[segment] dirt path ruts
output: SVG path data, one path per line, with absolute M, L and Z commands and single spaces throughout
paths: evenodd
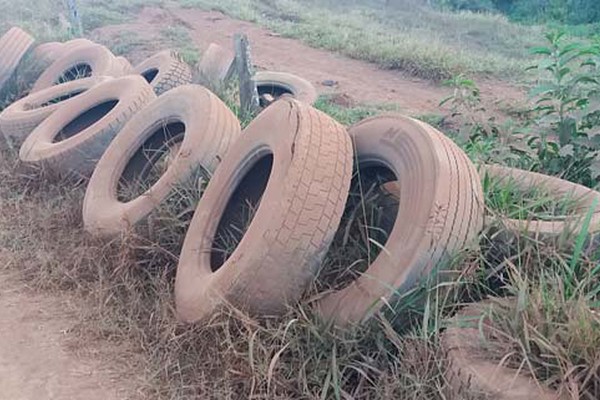
M 70 338 L 70 330 L 74 324 L 74 317 L 70 314 L 63 298 L 36 293 L 26 288 L 15 278 L 0 269 L 0 400 L 116 400 L 132 398 L 126 377 L 117 377 L 109 362 L 101 362 L 102 352 L 97 348 L 78 349 L 85 354 L 78 354 L 77 349 L 67 348 L 67 342 Z
M 399 71 L 385 70 L 374 64 L 334 54 L 324 50 L 311 48 L 297 40 L 284 38 L 265 29 L 248 22 L 232 19 L 218 12 L 207 12 L 195 9 L 170 8 L 166 9 L 148 7 L 142 10 L 135 21 L 126 24 L 104 27 L 96 30 L 93 36 L 104 37 L 116 37 L 124 31 L 133 31 L 157 47 L 161 46 L 161 31 L 167 27 L 183 26 L 187 28 L 195 45 L 202 51 L 212 42 L 231 48 L 234 33 L 243 32 L 247 34 L 251 43 L 253 60 L 258 68 L 295 73 L 311 81 L 321 93 L 343 93 L 358 103 L 393 103 L 409 114 L 417 115 L 440 112 L 438 103 L 450 93 L 449 89 L 424 80 L 408 76 Z M 502 107 L 498 103 L 512 104 L 525 98 L 524 93 L 513 85 L 498 81 L 479 80 L 478 83 L 488 110 L 497 110 Z M 321 83 L 327 79 L 337 82 L 336 87 L 327 87 Z

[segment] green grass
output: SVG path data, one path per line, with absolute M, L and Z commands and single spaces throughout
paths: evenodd
M 336 7 L 335 2 L 280 0 L 259 1 L 239 0 L 182 0 L 180 4 L 189 7 L 217 10 L 236 18 L 252 21 L 267 27 L 287 37 L 298 38 L 310 45 L 341 53 L 351 57 L 376 63 L 385 68 L 399 69 L 420 77 L 437 80 L 447 79 L 459 73 L 487 75 L 506 78 L 521 74 L 523 66 L 529 62 L 528 48 L 540 42 L 542 28 L 517 25 L 498 15 L 489 15 L 464 12 L 458 13 L 442 12 L 412 3 L 385 10 L 375 6 L 341 5 Z

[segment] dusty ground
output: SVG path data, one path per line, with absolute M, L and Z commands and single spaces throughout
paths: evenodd
M 353 101 L 361 103 L 393 103 L 409 114 L 416 115 L 439 113 L 438 103 L 450 93 L 449 89 L 427 81 L 407 76 L 400 71 L 384 70 L 373 64 L 338 55 L 322 50 L 312 48 L 296 40 L 281 37 L 265 29 L 248 22 L 232 19 L 218 12 L 209 12 L 193 9 L 170 8 L 166 9 L 148 7 L 142 10 L 135 21 L 126 24 L 103 27 L 93 32 L 93 36 L 100 38 L 113 38 L 121 36 L 125 32 L 133 32 L 138 36 L 144 38 L 146 45 L 139 48 L 130 55 L 133 62 L 138 62 L 165 44 L 161 32 L 170 27 L 183 26 L 187 28 L 194 43 L 201 52 L 212 42 L 231 48 L 234 34 L 240 32 L 246 33 L 250 40 L 254 62 L 258 68 L 295 73 L 311 81 L 321 93 L 340 93 L 350 97 Z M 479 78 L 478 83 L 488 109 L 501 109 L 509 105 L 521 102 L 525 97 L 524 92 L 513 85 L 496 81 L 492 82 Z M 337 83 L 333 88 L 322 84 L 326 79 Z
M 114 350 L 93 343 L 83 346 L 73 338 L 72 328 L 76 322 L 74 315 L 69 310 L 74 306 L 65 298 L 36 293 L 28 289 L 13 276 L 0 269 L 0 400 L 106 400 L 129 399 L 134 397 L 128 379 L 117 373 L 115 366 L 107 361 Z

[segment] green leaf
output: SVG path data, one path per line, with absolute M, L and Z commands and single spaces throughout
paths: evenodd
M 542 46 L 538 46 L 536 47 L 532 47 L 530 50 L 531 54 L 547 55 L 551 55 L 552 54 L 552 50 L 550 48 Z

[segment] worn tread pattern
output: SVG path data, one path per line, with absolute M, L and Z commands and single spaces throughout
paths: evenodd
M 356 148 L 358 160 L 379 154 L 383 163 L 396 170 L 400 180 L 407 188 L 393 228 L 385 247 L 387 251 L 375 259 L 364 274 L 346 287 L 327 294 L 317 303 L 323 317 L 340 325 L 364 321 L 377 312 L 384 302 L 393 308 L 398 295 L 409 291 L 438 268 L 443 277 L 444 267 L 452 255 L 474 241 L 482 227 L 484 206 L 481 184 L 476 169 L 465 154 L 449 139 L 433 128 L 421 122 L 397 115 L 369 118 L 349 129 L 352 137 L 361 142 Z M 427 190 L 422 191 L 420 182 L 429 185 Z M 411 246 L 409 251 L 402 247 L 404 243 Z M 392 153 L 389 149 L 390 144 L 395 149 Z
M 261 114 L 242 135 L 243 143 L 237 142 L 226 156 L 225 160 L 208 187 L 199 205 L 184 244 L 176 281 L 176 299 L 179 318 L 185 321 L 194 321 L 212 315 L 223 301 L 256 314 L 274 315 L 283 312 L 288 305 L 298 300 L 312 281 L 340 223 L 352 176 L 352 145 L 345 128 L 326 115 L 294 99 L 286 98 L 275 103 Z M 279 181 L 270 181 L 252 223 L 238 247 L 216 274 L 207 274 L 207 265 L 199 265 L 198 251 L 212 247 L 212 238 L 206 243 L 210 221 L 221 218 L 213 208 L 219 201 L 217 193 L 221 193 L 223 184 L 230 181 L 229 174 L 241 165 L 242 159 L 255 151 L 255 146 L 263 140 L 280 142 L 271 149 L 282 153 L 273 157 L 292 157 Z M 273 124 L 271 116 L 278 118 L 287 115 L 287 121 L 296 121 L 296 132 L 286 132 L 265 128 Z M 274 131 L 291 139 L 272 139 Z M 291 143 L 291 149 L 281 150 L 281 143 Z M 199 244 L 198 237 L 206 238 Z
M 0 90 L 2 90 L 7 82 L 12 76 L 21 60 L 34 43 L 33 37 L 18 27 L 11 27 L 0 39 Z
M 136 72 L 141 74 L 146 70 L 153 68 L 159 69 L 158 75 L 150 83 L 154 88 L 155 94 L 160 95 L 176 87 L 191 83 L 192 79 L 192 72 L 191 68 L 181 57 L 176 51 L 162 51 L 143 62 L 135 68 Z

